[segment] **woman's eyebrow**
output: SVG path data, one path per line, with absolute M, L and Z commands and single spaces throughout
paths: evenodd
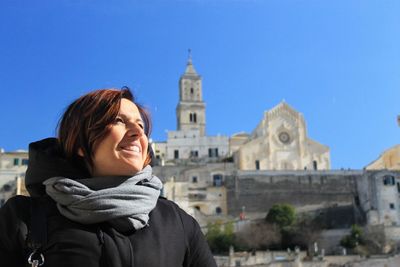
M 131 116 L 124 114 L 118 114 L 118 116 L 119 116 L 126 120 L 130 121 L 132 118 Z M 140 117 L 138 118 L 137 118 L 133 121 L 137 122 L 141 122 L 144 123 L 143 119 Z

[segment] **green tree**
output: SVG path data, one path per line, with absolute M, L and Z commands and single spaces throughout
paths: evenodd
M 207 231 L 206 238 L 209 245 L 213 253 L 225 253 L 229 251 L 229 247 L 234 244 L 234 232 L 233 225 L 234 224 L 230 223 L 214 222 L 216 223 L 209 223 L 207 226 Z
M 360 226 L 359 226 L 355 224 L 353 225 L 352 225 L 350 234 L 346 236 L 341 239 L 340 244 L 344 247 L 352 249 L 359 245 L 364 243 L 363 236 L 363 232 Z
M 292 225 L 293 225 L 296 220 L 296 214 L 295 209 L 292 205 L 288 204 L 274 204 L 269 211 L 266 217 L 266 221 L 270 223 L 275 224 L 281 229 L 283 229 Z

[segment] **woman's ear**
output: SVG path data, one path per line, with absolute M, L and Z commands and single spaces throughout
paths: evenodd
M 142 167 L 144 167 L 150 164 L 150 166 L 154 167 L 153 166 L 154 160 L 154 152 L 149 142 L 148 147 L 147 156 L 144 162 L 144 166 Z
M 82 149 L 80 147 L 78 150 L 78 155 L 82 157 L 84 157 L 84 154 Z

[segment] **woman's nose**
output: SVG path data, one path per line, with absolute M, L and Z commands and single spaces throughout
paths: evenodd
M 135 137 L 133 136 L 139 137 L 143 135 L 144 134 L 144 130 L 143 130 L 142 126 L 136 123 L 132 123 L 128 125 L 127 124 L 128 132 L 129 136 Z

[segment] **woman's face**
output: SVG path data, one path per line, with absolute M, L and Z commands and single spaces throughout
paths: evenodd
M 143 166 L 147 156 L 148 144 L 148 139 L 144 132 L 144 124 L 139 111 L 136 105 L 128 99 L 122 99 L 120 105 L 120 111 L 114 123 L 109 126 L 110 128 L 108 133 L 104 139 L 95 148 L 93 160 L 93 176 L 131 176 L 143 169 Z

